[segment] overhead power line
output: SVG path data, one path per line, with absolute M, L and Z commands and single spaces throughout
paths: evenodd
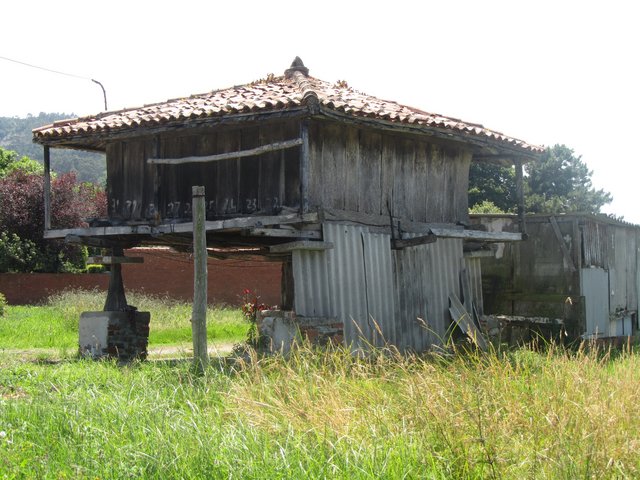
M 37 69 L 57 74 L 79 79 L 86 80 L 90 81 L 97 84 L 101 87 L 103 94 L 105 111 L 108 110 L 107 106 L 107 102 L 106 91 L 102 83 L 95 79 L 83 76 L 65 72 L 36 65 L 25 62 L 2 56 L 0 56 L 0 59 Z

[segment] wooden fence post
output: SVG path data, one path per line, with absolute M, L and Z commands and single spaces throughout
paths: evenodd
M 192 333 L 194 357 L 194 363 L 198 371 L 203 371 L 208 362 L 206 317 L 207 307 L 207 261 L 205 215 L 205 186 L 192 186 L 193 237 L 194 263 L 194 296 L 192 314 Z
M 50 147 L 45 145 L 44 148 L 44 156 L 43 160 L 44 164 L 44 225 L 45 232 L 46 231 L 51 229 L 51 185 L 50 162 Z

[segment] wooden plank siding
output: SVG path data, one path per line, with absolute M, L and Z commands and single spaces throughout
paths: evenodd
M 205 185 L 208 220 L 243 215 L 277 215 L 283 207 L 300 208 L 300 147 L 243 158 L 222 160 L 217 162 L 151 165 L 145 161 L 149 158 L 178 158 L 210 155 L 251 149 L 265 144 L 298 138 L 300 134 L 299 121 L 290 120 L 238 128 L 208 129 L 114 142 L 107 146 L 109 217 L 121 221 L 169 220 L 188 221 L 191 217 L 191 186 Z M 456 223 L 468 221 L 467 199 L 468 175 L 471 153 L 463 147 L 445 145 L 414 135 L 393 134 L 331 121 L 311 120 L 309 128 L 310 147 L 309 184 L 310 208 L 321 207 L 395 217 L 420 222 Z
M 310 128 L 311 157 L 309 195 L 311 208 L 320 206 L 380 215 L 389 215 L 389 207 L 394 217 L 405 218 L 412 221 L 453 223 L 468 221 L 467 190 L 471 152 L 465 149 L 431 143 L 416 136 L 395 135 L 349 125 L 319 121 L 314 121 Z
M 293 139 L 299 137 L 299 123 L 295 121 L 284 121 L 241 128 L 209 129 L 179 134 L 171 134 L 112 142 L 107 147 L 107 190 L 109 205 L 109 218 L 118 222 L 127 221 L 173 220 L 191 221 L 191 186 L 205 185 L 206 197 L 206 215 L 208 220 L 246 214 L 267 215 L 279 214 L 283 207 L 299 208 L 299 147 L 257 156 L 213 162 L 176 165 L 146 163 L 147 158 L 180 158 L 188 156 L 202 156 L 249 149 L 264 144 Z

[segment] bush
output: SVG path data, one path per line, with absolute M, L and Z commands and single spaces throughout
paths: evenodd
M 7 306 L 6 297 L 0 291 L 0 316 L 4 316 L 5 307 Z
M 0 273 L 12 272 L 32 272 L 41 269 L 43 261 L 42 255 L 35 244 L 29 240 L 24 240 L 14 233 L 8 233 L 4 231 L 0 233 Z
M 57 272 L 79 272 L 84 270 L 87 253 L 86 248 L 73 245 L 66 245 L 61 241 L 49 241 L 44 239 L 44 210 L 43 175 L 22 170 L 14 170 L 0 178 L 0 231 L 7 232 L 8 236 L 4 239 L 4 247 L 0 247 L 0 263 L 7 264 L 4 271 L 29 272 L 34 271 Z M 78 183 L 74 172 L 57 176 L 51 183 L 51 220 L 53 228 L 70 228 L 86 226 L 84 219 L 90 217 L 98 217 L 106 215 L 106 196 L 103 190 L 94 185 Z

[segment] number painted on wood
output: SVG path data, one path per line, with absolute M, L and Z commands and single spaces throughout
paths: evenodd
M 223 204 L 223 209 L 222 209 L 224 213 L 235 213 L 237 210 L 234 199 L 232 198 L 226 197 Z
M 154 218 L 156 214 L 156 211 L 154 203 L 149 203 L 149 204 L 146 210 L 145 215 L 146 218 Z
M 258 210 L 257 202 L 257 198 L 247 198 L 249 199 L 245 199 L 246 207 L 246 212 L 248 213 L 252 213 Z

